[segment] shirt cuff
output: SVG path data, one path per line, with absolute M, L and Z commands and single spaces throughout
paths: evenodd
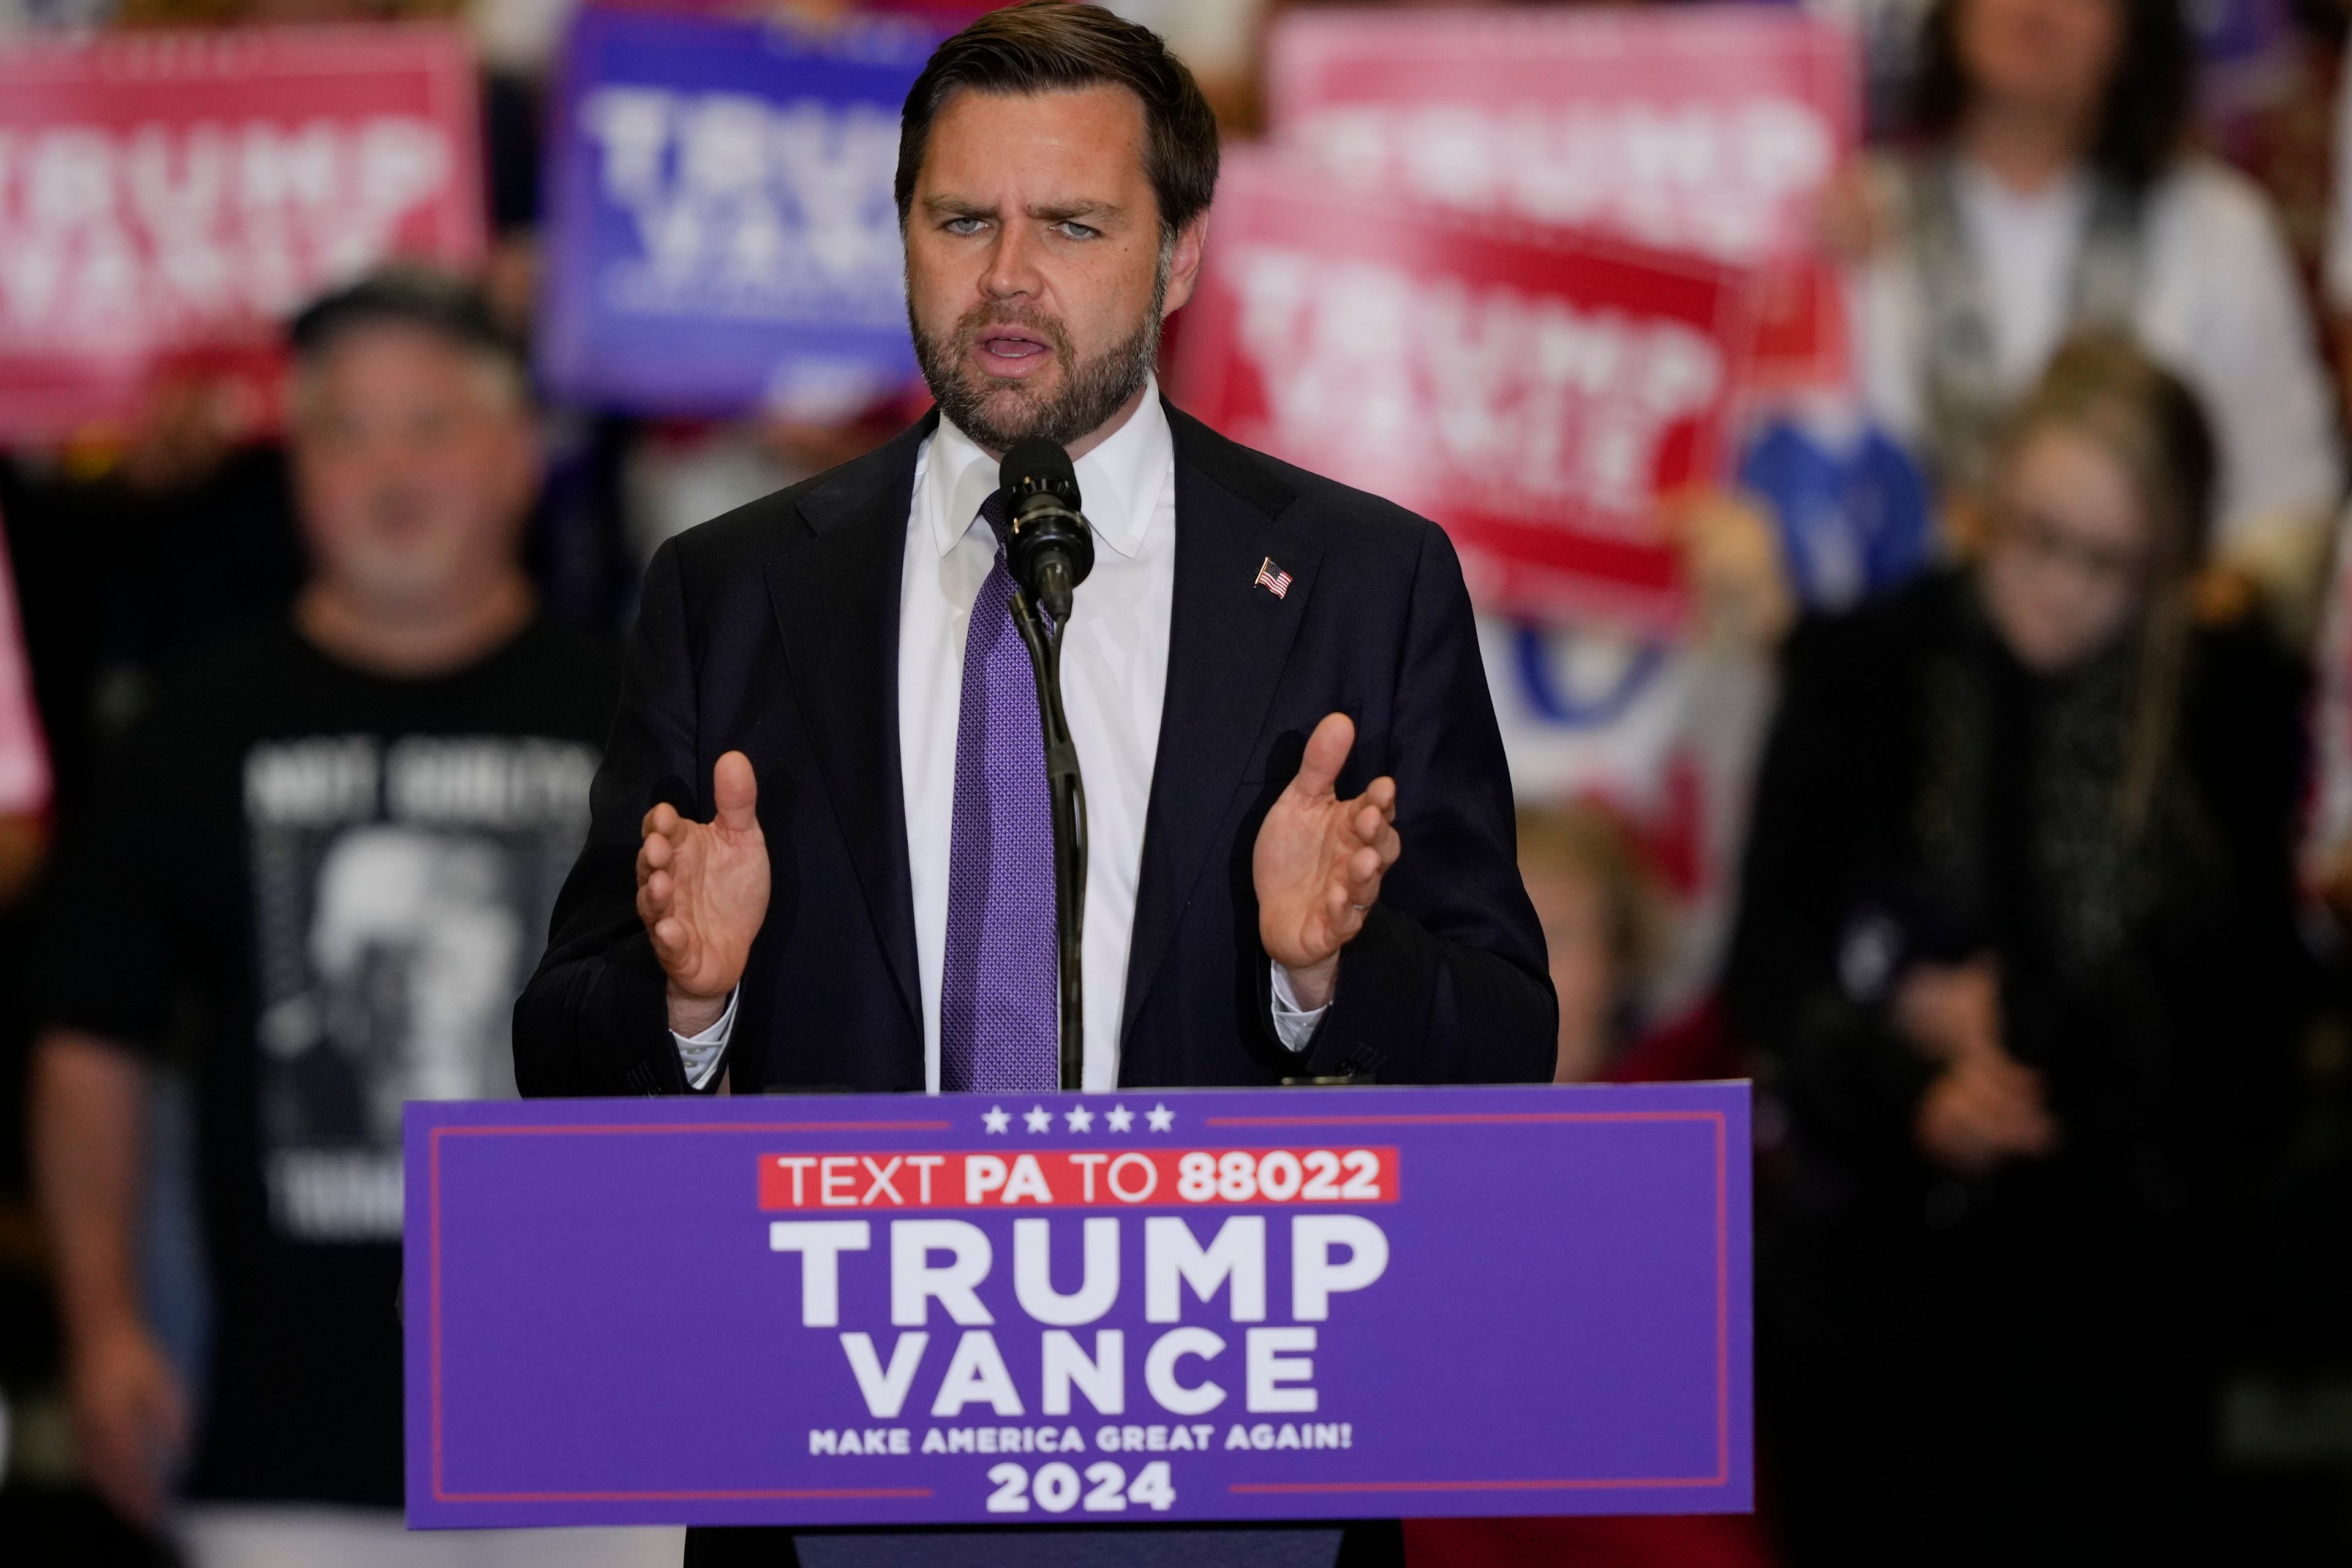
M 1307 1010 L 1300 1006 L 1287 972 L 1278 961 L 1270 961 L 1272 986 L 1271 1019 L 1277 1037 L 1285 1048 L 1296 1054 L 1306 1050 L 1328 1005 Z
M 698 1091 L 706 1089 L 716 1077 L 730 1037 L 740 989 L 730 993 L 724 1012 L 715 1023 L 692 1037 L 671 1031 L 689 1087 Z

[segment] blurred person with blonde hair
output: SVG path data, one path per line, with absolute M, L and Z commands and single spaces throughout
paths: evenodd
M 1657 877 L 1624 824 L 1597 802 L 1576 801 L 1559 805 L 1522 805 L 1517 816 L 1520 872 L 1543 928 L 1551 979 L 1559 1000 L 1559 1051 L 1553 1081 L 1564 1083 L 1597 1080 L 1625 1045 L 1638 1022 L 1643 987 L 1663 955 L 1667 913 Z
M 1769 1162 L 1759 1230 L 1759 1399 L 1797 1560 L 1920 1563 L 2170 1561 L 2204 1539 L 2216 1308 L 2235 1201 L 2271 1144 L 2303 976 L 2294 925 L 2291 841 L 2303 774 L 2300 672 L 2263 629 L 2200 622 L 2194 588 L 2215 487 L 2215 448 L 2189 389 L 2125 339 L 2108 334 L 2065 345 L 1991 449 L 1982 554 L 1855 614 L 1801 626 L 1786 651 L 1784 697 L 1762 773 L 1727 993 L 1734 1026 L 1759 1052 L 1759 1123 L 1788 1129 Z

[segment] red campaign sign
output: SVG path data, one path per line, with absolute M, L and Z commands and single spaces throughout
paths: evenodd
M 1340 1147 L 1176 1149 L 885 1154 L 761 1155 L 759 1162 L 759 1206 L 764 1210 L 891 1208 L 992 1208 L 1194 1205 L 1207 1206 L 1248 1205 L 1298 1205 L 1395 1202 L 1398 1194 L 1398 1152 L 1391 1147 Z
M 1748 274 L 1705 259 L 1338 191 L 1302 166 L 1263 155 L 1229 155 L 1217 195 L 1207 266 L 1177 339 L 1172 382 L 1184 406 L 1234 438 L 1415 510 L 1444 525 L 1462 552 L 1473 594 L 1488 609 L 1543 617 L 1601 613 L 1671 627 L 1682 611 L 1676 553 L 1662 532 L 1656 502 L 1665 492 L 1719 474 L 1735 397 L 1744 383 L 1750 337 Z
M 1471 14 L 1292 11 L 1275 29 L 1269 47 L 1268 118 L 1276 143 L 1351 185 L 1553 225 L 1589 228 L 1659 248 L 1693 251 L 1738 266 L 1766 264 L 1759 296 L 1756 378 L 1778 384 L 1837 381 L 1844 373 L 1845 329 L 1838 276 L 1815 246 L 1817 210 L 1825 184 L 1859 143 L 1861 62 L 1851 33 L 1793 7 L 1698 5 L 1637 11 L 1572 9 Z
M 399 256 L 468 268 L 485 250 L 474 70 L 461 35 L 443 26 L 370 26 L 18 38 L 0 45 L 0 438 L 56 438 L 94 420 L 131 418 L 160 363 L 251 371 L 273 343 L 275 324 L 312 295 Z

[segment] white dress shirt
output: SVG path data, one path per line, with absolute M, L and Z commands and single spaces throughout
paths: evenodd
M 2090 178 L 2076 171 L 2036 192 L 2019 192 L 1970 159 L 1958 163 L 1955 183 L 1956 204 L 1965 237 L 1982 271 L 1996 373 L 2012 395 L 2026 392 L 2054 353 L 2067 331 L 2077 257 L 2088 235 L 2095 191 Z
M 1171 433 L 1154 384 L 1133 416 L 1073 465 L 1097 549 L 1094 567 L 1076 596 L 1062 655 L 1063 700 L 1085 780 L 1088 858 L 1083 943 L 1085 1089 L 1093 1093 L 1116 1089 L 1126 977 L 1144 836 L 1167 678 L 1176 546 L 1175 470 Z M 996 556 L 996 540 L 979 510 L 998 487 L 1000 464 L 944 418 L 919 452 L 901 579 L 898 695 L 900 754 L 923 1023 L 926 1089 L 940 1089 L 940 1004 L 947 930 L 952 813 L 964 653 L 972 605 Z M 702 1089 L 715 1073 L 735 1015 L 731 997 L 725 1016 L 699 1036 L 677 1037 L 690 1084 Z M 1298 1008 L 1286 972 L 1273 965 L 1276 1036 L 1293 1050 L 1304 1048 L 1323 1012 Z

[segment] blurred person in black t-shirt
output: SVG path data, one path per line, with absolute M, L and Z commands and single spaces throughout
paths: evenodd
M 617 647 L 541 617 L 518 555 L 541 460 L 522 366 L 473 290 L 424 274 L 385 274 L 316 304 L 294 324 L 290 462 L 312 572 L 291 611 L 201 654 L 164 683 L 65 845 L 41 967 L 48 1026 L 35 1052 L 35 1173 L 55 1243 L 75 1433 L 87 1473 L 127 1517 L 155 1520 L 176 1473 L 191 1503 L 176 1521 L 196 1564 L 443 1563 L 460 1542 L 402 1532 L 401 1358 L 397 1313 L 401 1102 L 513 1094 L 507 1020 L 586 821 L 589 785 L 616 695 Z M 141 1317 L 134 1261 L 145 1065 L 168 1051 L 193 1063 L 199 1106 L 200 1186 L 216 1304 L 208 1385 L 189 1398 Z M 562 1532 L 464 1543 L 467 1563 L 674 1561 L 677 1539 Z
M 2303 776 L 2302 673 L 2264 628 L 2200 603 L 2196 574 L 2213 493 L 2214 449 L 2192 395 L 2124 339 L 2093 336 L 2064 347 L 1999 447 L 1982 555 L 1848 616 L 1807 623 L 1788 646 L 1783 701 L 1761 776 L 1727 993 L 1736 1028 L 1759 1049 L 1759 1130 L 1773 1127 L 1759 1194 L 1759 1415 L 1793 1563 L 2026 1564 L 2230 1561 L 2213 1543 L 2214 1381 L 2226 1311 L 2245 1289 L 2242 1215 L 2278 1140 L 2298 1008 L 2309 987 L 2295 929 L 2292 850 Z

